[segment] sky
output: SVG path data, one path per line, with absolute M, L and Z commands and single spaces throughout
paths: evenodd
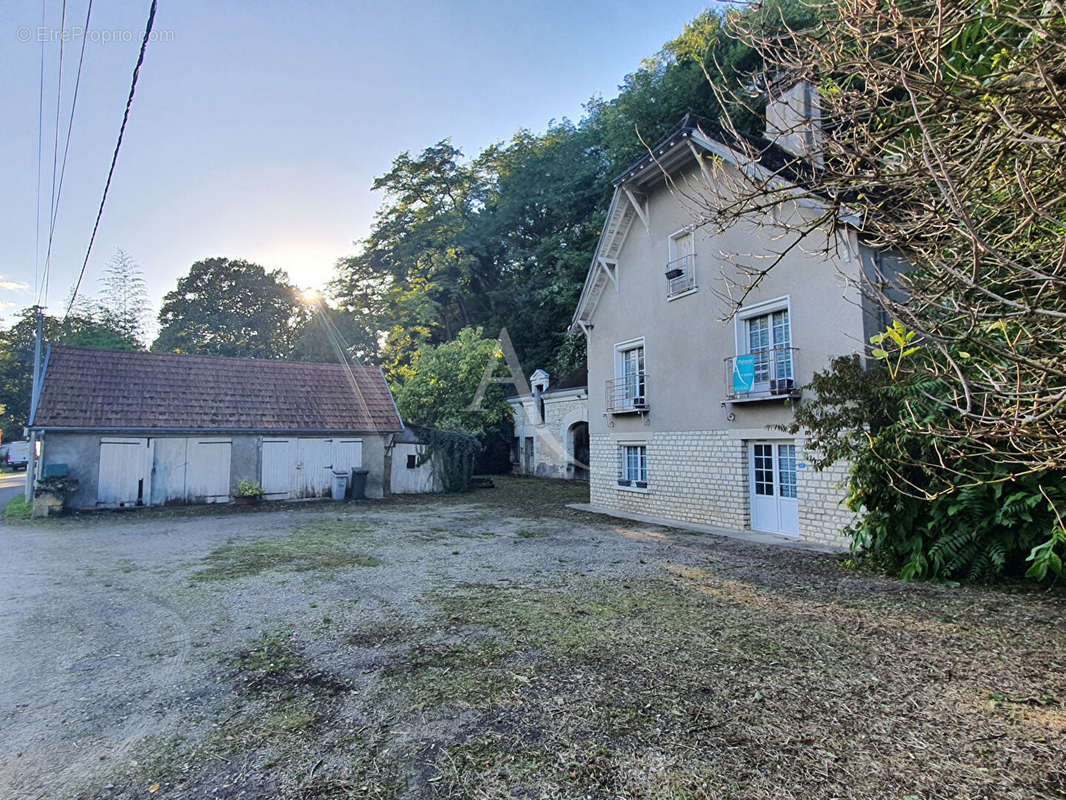
M 154 311 L 194 261 L 215 256 L 242 258 L 285 271 L 300 288 L 324 288 L 338 258 L 355 251 L 383 198 L 369 189 L 375 177 L 387 171 L 395 156 L 449 138 L 469 156 L 523 128 L 542 132 L 551 119 L 580 119 L 584 103 L 592 96 L 614 97 L 622 80 L 708 6 L 699 0 L 640 2 L 548 0 L 544 2 L 396 0 L 386 3 L 256 0 L 160 0 L 133 107 L 82 292 L 96 293 L 101 272 L 121 247 L 144 271 Z M 96 1 L 87 34 L 82 33 L 88 0 L 67 0 L 67 22 L 60 25 L 62 0 L 46 0 L 39 2 L 0 0 L 0 316 L 10 325 L 12 314 L 34 302 L 46 261 L 58 97 L 60 167 L 80 49 L 85 46 L 78 99 L 52 241 L 46 306 L 60 315 L 81 267 L 112 154 L 150 2 Z M 44 71 L 39 241 L 36 228 L 41 51 Z M 61 96 L 58 92 L 61 30 L 65 30 Z

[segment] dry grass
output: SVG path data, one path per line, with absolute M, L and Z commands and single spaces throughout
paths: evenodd
M 285 538 L 239 543 L 231 542 L 215 549 L 203 559 L 204 565 L 192 574 L 193 581 L 217 581 L 256 576 L 266 571 L 287 571 L 296 572 L 337 569 L 354 566 L 372 567 L 380 565 L 380 560 L 372 556 L 351 550 L 351 544 L 366 530 L 365 526 L 345 520 L 324 520 L 307 523 Z
M 528 798 L 662 800 L 831 800 L 835 798 L 974 798 L 1006 800 L 1066 798 L 1066 612 L 1061 595 L 1030 590 L 913 586 L 844 570 L 829 556 L 725 542 L 708 547 L 706 539 L 640 526 L 611 526 L 600 521 L 598 531 L 636 549 L 626 570 L 513 574 L 500 584 L 439 582 L 415 612 L 368 619 L 362 626 L 265 634 L 223 659 L 218 681 L 229 692 L 207 719 L 208 734 L 184 743 L 157 742 L 122 789 L 89 797 L 141 797 L 148 779 L 162 783 L 165 797 L 318 798 Z M 545 548 L 546 557 L 566 552 L 563 537 L 589 535 L 589 529 L 566 523 L 575 487 L 505 480 L 472 498 L 497 509 L 523 495 L 508 536 L 514 547 Z M 281 541 L 284 569 L 333 569 L 325 554 L 347 558 L 373 536 L 332 523 Z M 255 576 L 260 553 L 225 551 L 210 561 L 227 576 Z M 443 548 L 444 528 L 411 539 L 411 548 Z M 455 536 L 481 531 L 473 522 Z
M 1066 691 L 1062 630 L 1041 624 L 1042 602 L 1033 598 L 1012 598 L 991 612 L 964 596 L 944 596 L 934 605 L 881 595 L 816 601 L 686 568 L 676 577 L 628 583 L 577 581 L 545 590 L 480 589 L 439 598 L 443 614 L 455 625 L 448 633 L 460 641 L 490 630 L 495 637 L 477 650 L 484 657 L 412 663 L 414 696 L 482 710 L 443 757 L 449 797 L 804 798 L 866 797 L 977 798 L 1066 797 L 1066 750 L 1062 737 Z

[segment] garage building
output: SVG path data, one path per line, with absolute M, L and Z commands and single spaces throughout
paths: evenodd
M 329 496 L 333 472 L 367 469 L 366 496 L 380 497 L 387 493 L 391 475 L 387 454 L 403 425 L 382 371 L 376 367 L 114 351 L 51 345 L 46 350 L 42 388 L 29 425 L 42 443 L 41 474 L 62 463 L 80 484 L 66 504 L 76 508 L 227 502 L 236 494 L 240 481 L 260 482 L 268 501 Z

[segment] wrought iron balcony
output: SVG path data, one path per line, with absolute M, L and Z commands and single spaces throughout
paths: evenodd
M 796 398 L 801 394 L 795 378 L 794 355 L 798 348 L 780 347 L 725 358 L 725 375 L 726 401 L 733 402 Z
M 666 266 L 667 298 L 673 297 L 696 288 L 695 261 L 695 254 L 688 254 L 669 261 Z
M 644 372 L 641 372 L 606 381 L 605 404 L 606 411 L 611 414 L 642 413 L 649 411 L 649 406 L 646 391 L 646 376 Z

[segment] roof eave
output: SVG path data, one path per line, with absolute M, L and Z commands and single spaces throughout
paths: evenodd
M 134 434 L 149 436 L 180 434 L 209 436 L 236 435 L 289 436 L 296 435 L 332 436 L 341 435 L 385 435 L 402 431 L 403 427 L 371 430 L 359 428 L 331 429 L 299 429 L 239 428 L 235 427 L 215 428 L 181 427 L 163 428 L 139 426 L 66 426 L 43 424 L 27 425 L 28 430 L 36 432 L 53 432 L 107 434 L 111 433 Z

